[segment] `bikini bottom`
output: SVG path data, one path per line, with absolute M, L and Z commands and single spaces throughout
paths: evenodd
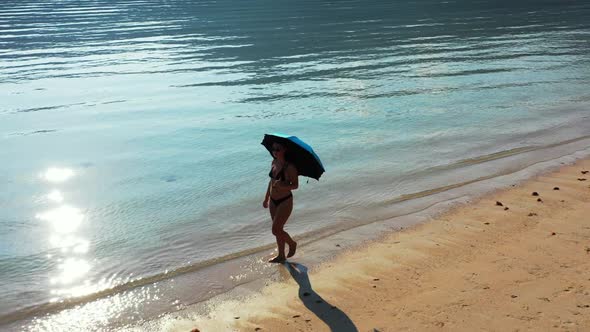
M 280 204 L 293 196 L 294 195 L 290 194 L 285 197 L 281 198 L 277 200 L 270 198 L 270 199 L 275 206 L 276 207 L 278 207 Z

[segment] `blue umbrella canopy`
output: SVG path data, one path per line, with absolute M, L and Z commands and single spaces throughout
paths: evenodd
M 271 134 L 265 134 L 265 135 L 261 144 L 265 146 L 273 158 L 272 147 L 273 143 L 278 143 L 286 147 L 287 151 L 285 159 L 296 166 L 299 175 L 301 175 L 319 180 L 320 176 L 325 172 L 323 165 L 320 159 L 310 146 L 297 137 L 278 133 Z

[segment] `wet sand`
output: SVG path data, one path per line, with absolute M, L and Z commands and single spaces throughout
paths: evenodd
M 224 320 L 223 329 L 246 331 L 475 331 L 534 331 L 547 330 L 590 331 L 590 173 L 581 173 L 590 169 L 590 160 L 582 160 L 571 166 L 565 166 L 558 171 L 529 180 L 506 190 L 498 191 L 466 205 L 459 206 L 429 222 L 385 237 L 381 240 L 342 255 L 308 275 L 306 267 L 295 262 L 279 267 L 290 281 L 270 285 L 264 289 L 261 295 L 246 301 L 225 304 L 211 320 L 198 322 L 201 331 L 222 327 L 217 324 Z M 226 315 L 234 315 L 229 324 Z

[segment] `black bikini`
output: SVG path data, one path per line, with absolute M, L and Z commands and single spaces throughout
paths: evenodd
M 276 200 L 271 197 L 270 199 L 275 206 L 277 207 L 283 202 L 292 197 L 292 193 L 291 193 L 285 197 Z M 272 169 L 270 170 L 269 175 L 272 179 L 284 181 L 285 179 L 284 170 L 285 166 L 283 166 L 283 167 L 276 178 L 273 177 L 272 173 Z

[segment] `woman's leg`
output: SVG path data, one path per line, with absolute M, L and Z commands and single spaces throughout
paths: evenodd
M 274 234 L 274 222 L 276 214 L 276 207 L 274 203 L 270 200 L 269 201 L 269 209 L 271 217 L 271 221 L 273 221 L 273 236 Z M 280 252 L 279 250 L 279 255 L 276 257 L 268 261 L 271 262 L 275 262 L 279 261 L 276 259 L 280 258 Z M 279 247 L 278 242 L 278 237 L 277 240 L 277 247 Z
M 269 200 L 269 209 L 271 217 L 271 221 L 273 221 L 275 217 L 276 212 L 276 208 L 274 204 L 275 203 L 271 203 L 273 202 Z
M 290 236 L 283 228 L 289 217 L 292 211 L 293 205 L 293 198 L 290 198 L 284 201 L 277 207 L 271 202 L 271 206 L 275 208 L 273 220 L 272 232 L 276 238 L 278 250 L 278 256 L 270 261 L 276 262 L 285 260 L 285 243 L 288 243 L 290 248 L 289 257 L 294 254 L 294 250 L 291 249 L 296 247 L 296 243 Z

